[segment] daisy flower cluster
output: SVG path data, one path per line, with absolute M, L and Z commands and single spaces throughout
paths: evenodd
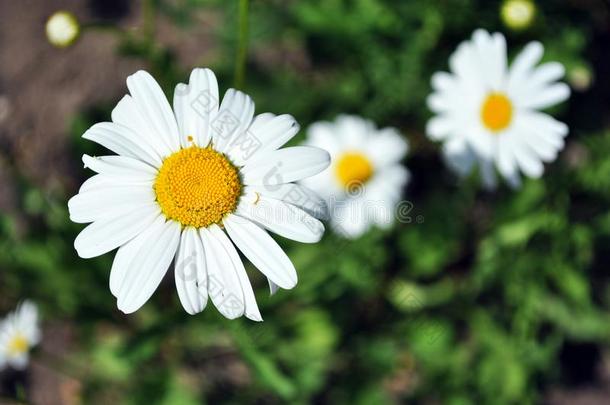
M 7 315 L 0 323 L 0 371 L 6 367 L 11 367 L 18 370 L 24 369 L 28 363 L 30 350 L 40 342 L 41 336 L 41 332 L 38 323 L 38 311 L 35 305 L 29 301 L 25 301 L 19 305 L 15 311 Z
M 297 271 L 288 256 L 268 232 L 302 243 L 317 243 L 326 231 L 321 220 L 329 220 L 333 232 L 348 238 L 357 238 L 373 227 L 389 228 L 396 219 L 395 212 L 411 176 L 402 162 L 409 151 L 408 143 L 396 127 L 378 128 L 375 123 L 363 117 L 342 115 L 329 122 L 315 122 L 308 128 L 304 145 L 284 147 L 300 130 L 292 115 L 256 114 L 253 100 L 241 91 L 229 89 L 220 102 L 218 82 L 210 69 L 194 69 L 188 82 L 176 85 L 171 106 L 153 76 L 142 70 L 126 78 L 129 91 L 112 111 L 111 122 L 96 123 L 82 136 L 117 154 L 105 156 L 83 156 L 84 166 L 95 173 L 68 203 L 71 220 L 88 224 L 73 243 L 80 258 L 92 258 L 118 249 L 111 268 L 109 286 L 121 312 L 134 313 L 148 301 L 172 265 L 177 292 L 183 307 L 190 314 L 198 314 L 210 300 L 224 316 L 231 319 L 243 316 L 255 321 L 262 321 L 253 290 L 238 250 L 267 278 L 272 293 L 297 285 Z M 541 111 L 569 98 L 569 86 L 557 81 L 564 76 L 564 66 L 553 61 L 539 65 L 544 49 L 538 41 L 528 44 L 509 66 L 506 41 L 502 34 L 476 30 L 471 39 L 462 43 L 449 60 L 450 73 L 438 72 L 432 78 L 433 92 L 427 101 L 434 114 L 427 126 L 427 134 L 431 140 L 442 142 L 442 152 L 449 167 L 463 177 L 478 167 L 485 187 L 496 187 L 498 174 L 514 187 L 521 185 L 521 175 L 537 178 L 543 174 L 545 162 L 552 162 L 562 148 L 568 127 Z

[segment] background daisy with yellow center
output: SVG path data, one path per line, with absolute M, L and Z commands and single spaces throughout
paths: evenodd
M 9 366 L 15 369 L 22 370 L 27 366 L 29 359 L 29 353 L 32 347 L 36 346 L 40 342 L 41 334 L 38 323 L 38 311 L 35 305 L 29 301 L 24 301 L 0 323 L 0 369 Z
M 395 128 L 378 129 L 373 122 L 357 116 L 341 115 L 333 122 L 320 122 L 312 124 L 307 132 L 307 144 L 328 150 L 331 156 L 331 165 L 327 170 L 302 182 L 327 201 L 333 231 L 350 238 L 359 237 L 373 226 L 386 228 L 394 222 L 395 206 L 399 201 L 409 178 L 409 171 L 400 164 L 408 150 L 408 143 Z
M 295 193 L 311 194 L 294 182 L 316 174 L 329 165 L 329 154 L 318 148 L 302 146 L 282 148 L 300 129 L 292 116 L 266 113 L 254 116 L 254 103 L 248 95 L 230 88 L 219 104 L 217 79 L 209 69 L 194 69 L 188 83 L 176 85 L 172 109 L 156 81 L 146 72 L 140 71 L 126 79 L 129 92 L 112 111 L 112 121 L 94 125 L 83 136 L 119 154 L 99 157 L 83 156 L 84 165 L 97 173 L 83 184 L 78 194 L 69 201 L 70 218 L 75 222 L 90 223 L 75 239 L 75 248 L 82 258 L 98 256 L 118 248 L 110 273 L 110 290 L 116 296 L 118 308 L 125 313 L 135 312 L 152 296 L 173 260 L 176 286 L 181 303 L 188 313 L 195 314 L 204 310 L 209 298 L 224 316 L 232 319 L 243 315 L 257 321 L 262 320 L 249 279 L 236 247 L 268 278 L 272 290 L 293 288 L 297 282 L 296 270 L 288 257 L 266 230 L 290 239 L 306 243 L 315 243 L 323 236 L 324 226 L 313 216 L 324 212 L 324 202 L 315 195 L 305 201 L 294 198 Z
M 538 42 L 531 42 L 518 54 L 509 68 L 507 61 L 506 41 L 501 33 L 490 34 L 483 30 L 477 30 L 469 41 L 462 42 L 449 61 L 451 73 L 439 72 L 432 77 L 433 93 L 429 96 L 428 105 L 436 115 L 427 123 L 427 134 L 431 139 L 443 142 L 443 153 L 446 161 L 459 175 L 467 175 L 478 163 L 483 183 L 490 188 L 496 187 L 496 170 L 514 187 L 520 186 L 520 173 L 533 178 L 539 178 L 544 170 L 543 162 L 552 162 L 564 145 L 564 138 L 568 132 L 567 126 L 541 111 L 567 99 L 570 93 L 569 86 L 557 81 L 564 76 L 564 68 L 559 62 L 547 62 L 537 66 L 543 55 L 543 46 Z

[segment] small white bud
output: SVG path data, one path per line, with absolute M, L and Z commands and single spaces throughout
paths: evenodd
M 65 11 L 58 11 L 49 17 L 46 24 L 46 33 L 48 41 L 53 45 L 60 48 L 64 48 L 73 44 L 79 36 L 80 32 L 80 26 L 77 19 L 72 13 Z
M 536 13 L 536 6 L 532 0 L 506 0 L 503 4 L 501 10 L 501 17 L 504 24 L 509 28 L 516 30 L 523 30 L 529 27 L 533 21 Z

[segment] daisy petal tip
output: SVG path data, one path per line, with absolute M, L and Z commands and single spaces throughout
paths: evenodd
M 256 322 L 263 322 L 263 319 L 260 313 L 247 313 L 245 316 L 249 319 Z
M 117 301 L 117 306 L 118 310 L 127 315 L 129 315 L 137 311 L 142 306 L 136 306 L 132 304 L 124 302 L 120 297 Z

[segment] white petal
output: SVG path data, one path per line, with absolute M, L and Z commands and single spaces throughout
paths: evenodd
M 125 95 L 113 110 L 111 116 L 113 122 L 122 125 L 131 129 L 133 133 L 137 135 L 140 142 L 148 144 L 155 152 L 160 159 L 169 155 L 174 151 L 165 143 L 163 135 L 158 133 L 154 127 L 152 122 L 144 118 L 133 98 L 129 95 Z
M 494 157 L 496 148 L 497 140 L 497 135 L 490 133 L 485 130 L 478 128 L 471 128 L 467 130 L 467 140 L 472 149 L 479 157 L 490 160 Z
M 442 92 L 450 91 L 454 89 L 456 85 L 455 77 L 446 72 L 437 72 L 432 75 L 431 82 L 432 88 L 437 91 Z
M 479 29 L 474 32 L 472 41 L 474 45 L 474 50 L 480 67 L 479 71 L 482 79 L 489 89 L 497 90 L 501 88 L 505 73 L 506 65 L 506 45 L 504 37 L 498 33 L 492 35 L 481 29 Z
M 307 130 L 307 138 L 306 143 L 307 145 L 317 147 L 322 149 L 328 151 L 331 156 L 334 156 L 340 152 L 343 147 L 340 143 L 335 130 L 335 125 L 330 122 L 316 122 L 309 126 Z
M 334 122 L 335 130 L 344 147 L 350 149 L 356 149 L 361 148 L 370 134 L 375 132 L 376 130 L 375 126 L 372 121 L 353 115 L 339 115 Z
M 570 94 L 570 87 L 564 83 L 557 83 L 543 89 L 527 98 L 518 101 L 519 106 L 524 108 L 539 109 L 544 109 L 566 100 Z
M 454 138 L 443 144 L 443 156 L 448 166 L 461 176 L 466 176 L 471 172 L 477 160 L 476 156 L 470 147 L 469 147 L 464 138 Z
M 207 146 L 211 140 L 211 124 L 215 118 L 218 112 L 219 102 L 219 96 L 217 80 L 213 72 L 209 69 L 196 68 L 191 73 L 188 85 L 180 84 L 176 86 L 174 94 L 173 105 L 181 135 L 180 140 L 183 147 L 191 145 L 188 139 L 189 135 L 193 138 L 193 142 L 201 147 Z
M 104 189 L 108 189 L 116 187 L 147 187 L 152 189 L 154 182 L 150 179 L 146 179 L 122 176 L 123 177 L 101 174 L 96 174 L 85 181 L 81 186 L 79 190 L 79 193 Z
M 332 224 L 332 231 L 348 239 L 355 239 L 360 237 L 369 229 L 373 222 L 366 211 L 366 203 L 361 199 L 352 199 L 344 202 L 344 204 L 337 205 L 333 211 Z
M 229 215 L 223 222 L 230 237 L 242 253 L 265 275 L 281 288 L 290 289 L 294 287 L 297 283 L 298 278 L 293 264 L 276 242 L 261 228 L 248 220 L 236 215 Z
M 534 111 L 524 112 L 517 118 L 516 124 L 526 129 L 526 132 L 538 137 L 558 151 L 564 148 L 564 139 L 568 132 L 568 127 L 563 123 L 555 119 L 547 114 Z
M 240 286 L 243 293 L 244 303 L 245 307 L 244 312 L 245 316 L 252 320 L 260 322 L 262 319 L 259 309 L 257 305 L 254 293 L 250 282 L 243 264 L 233 244 L 226 234 L 217 225 L 210 228 L 211 234 L 222 244 L 228 256 L 231 260 L 234 269 L 238 277 Z M 236 293 L 238 291 L 236 287 Z
M 163 222 L 163 217 L 161 214 L 157 219 L 157 226 L 156 228 L 152 225 L 146 229 L 141 233 L 119 248 L 114 258 L 110 273 L 109 284 L 111 293 L 116 297 L 118 297 L 119 291 L 123 283 L 123 281 L 135 256 L 147 240 L 151 232 L 158 231 L 159 227 Z
M 250 220 L 283 237 L 303 243 L 318 243 L 324 234 L 324 225 L 319 221 L 304 211 L 292 205 L 279 200 L 252 193 L 243 196 L 236 210 L 237 214 Z
M 497 179 L 494 166 L 492 160 L 484 159 L 480 159 L 480 163 L 479 163 L 481 178 L 484 187 L 489 190 L 494 190 L 497 186 Z
M 529 43 L 518 55 L 513 62 L 510 68 L 508 83 L 508 88 L 512 88 L 524 80 L 537 63 L 539 62 L 542 57 L 544 49 L 540 42 L 535 41 Z
M 267 278 L 270 290 L 270 295 L 275 295 L 280 288 L 280 287 L 268 278 Z
M 547 62 L 547 63 L 540 65 L 529 79 L 529 86 L 535 87 L 542 86 L 560 79 L 565 75 L 565 68 L 561 63 L 557 62 Z
M 293 205 L 303 210 L 312 216 L 319 219 L 328 219 L 329 214 L 326 202 L 316 193 L 307 187 L 293 183 L 287 183 L 273 186 L 272 185 L 246 186 L 247 189 L 260 194 L 266 197 L 280 200 Z
M 85 227 L 76 238 L 74 244 L 78 254 L 81 258 L 89 258 L 98 256 L 108 252 L 126 243 L 145 229 L 159 216 L 159 209 L 157 203 L 152 203 L 144 208 L 140 207 L 120 217 L 106 218 L 101 219 Z
M 159 167 L 161 164 L 161 160 L 155 151 L 151 148 L 149 144 L 140 140 L 137 134 L 127 127 L 117 123 L 103 122 L 94 125 L 83 134 L 83 138 L 93 141 L 120 155 L 129 157 L 143 161 L 154 167 Z
M 24 352 L 7 358 L 8 362 L 14 369 L 19 370 L 23 370 L 26 368 L 29 361 L 29 354 L 28 352 Z
M 439 115 L 430 119 L 427 124 L 426 128 L 426 132 L 429 138 L 436 141 L 444 140 L 455 131 L 455 124 L 448 116 L 444 115 Z
M 150 125 L 157 135 L 170 150 L 176 151 L 180 148 L 179 137 L 179 133 L 174 114 L 167 99 L 159 85 L 151 75 L 144 71 L 140 70 L 127 78 L 127 86 L 131 94 L 142 117 L 152 125 Z
M 192 315 L 202 312 L 207 304 L 208 296 L 207 273 L 206 260 L 200 236 L 196 229 L 192 227 L 187 227 L 182 231 L 180 242 L 175 261 L 175 282 L 179 298 L 186 312 Z
M 156 197 L 152 187 L 146 185 L 144 186 L 120 186 L 94 189 L 82 192 L 71 198 L 68 202 L 68 206 L 71 220 L 78 223 L 86 223 L 109 217 L 117 217 L 128 213 L 139 207 L 145 208 L 155 201 Z
M 514 133 L 511 131 L 500 135 L 498 146 L 497 166 L 501 175 L 510 182 L 514 184 L 514 180 L 519 178 L 518 175 L 518 166 L 512 150 L 512 144 L 514 141 Z
M 529 147 L 518 140 L 513 143 L 513 152 L 517 162 L 522 172 L 527 176 L 533 178 L 539 178 L 542 174 L 544 170 L 544 167 L 539 158 Z
M 298 132 L 300 128 L 295 119 L 289 115 L 274 116 L 268 113 L 257 116 L 252 123 L 249 129 L 239 136 L 231 145 L 228 154 L 232 161 L 237 165 L 244 165 L 247 161 L 256 159 L 271 151 L 277 150 L 295 136 Z
M 405 156 L 408 150 L 408 143 L 396 128 L 385 128 L 376 132 L 375 136 L 371 136 L 367 142 L 367 146 L 366 149 L 371 160 L 376 168 L 385 167 L 400 162 Z
M 263 160 L 258 159 L 245 165 L 241 170 L 244 184 L 251 185 L 277 185 L 300 180 L 315 175 L 328 167 L 330 163 L 330 157 L 327 151 L 314 147 L 305 146 L 298 146 L 285 148 L 271 152 L 265 156 Z
M 245 132 L 250 125 L 254 114 L 254 103 L 248 95 L 240 91 L 233 89 L 229 89 L 224 96 L 217 115 L 211 124 L 212 128 L 212 138 L 215 149 L 224 153 L 228 151 L 229 147 L 234 140 L 244 132 Z
M 180 224 L 172 220 L 165 222 L 164 218 L 158 218 L 150 227 L 144 240 L 128 265 L 117 296 L 117 303 L 118 309 L 127 314 L 135 312 L 147 302 L 157 288 L 164 276 L 176 253 L 180 238 Z
M 98 173 L 125 179 L 126 178 L 138 181 L 145 182 L 153 181 L 156 177 L 158 172 L 154 167 L 135 159 L 123 156 L 112 156 L 92 157 L 88 155 L 83 155 L 82 159 L 84 166 Z
M 208 228 L 200 228 L 199 231 L 203 244 L 204 251 L 206 252 L 206 261 L 208 273 L 208 293 L 210 298 L 221 314 L 229 319 L 234 319 L 243 316 L 245 309 L 244 293 L 242 289 L 240 280 L 235 266 L 240 266 L 237 262 L 233 260 L 232 254 L 230 250 L 235 248 L 228 246 L 220 234 L 224 232 L 216 225 L 213 225 Z

